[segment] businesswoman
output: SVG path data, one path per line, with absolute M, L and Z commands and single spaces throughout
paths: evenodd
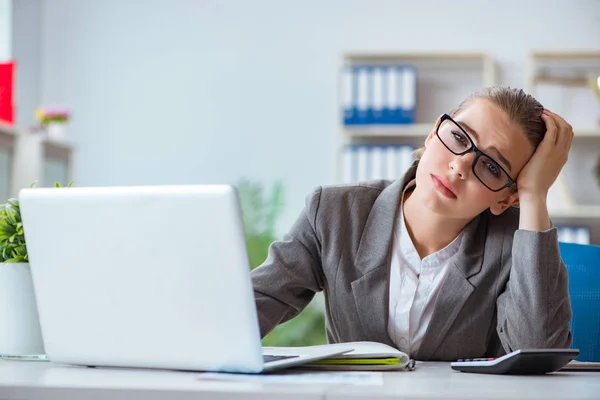
M 403 179 L 396 181 L 371 181 L 348 185 L 318 187 L 308 196 L 305 207 L 287 235 L 271 245 L 267 260 L 251 273 L 262 335 L 295 316 L 310 302 L 316 292 L 324 291 L 326 303 L 326 329 L 329 342 L 375 341 L 392 345 L 419 360 L 451 360 L 466 358 L 498 356 L 520 348 L 562 348 L 571 346 L 570 318 L 572 314 L 569 297 L 567 272 L 559 253 L 557 231 L 551 224 L 546 204 L 547 193 L 566 161 L 573 137 L 572 126 L 521 90 L 495 86 L 474 93 L 455 110 L 441 116 L 425 140 L 425 147 L 417 152 L 417 159 Z

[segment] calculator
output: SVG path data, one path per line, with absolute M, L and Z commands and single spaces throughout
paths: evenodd
M 504 374 L 525 375 L 544 374 L 557 371 L 579 355 L 579 349 L 520 349 L 497 358 L 486 358 L 462 359 L 451 363 L 451 369 L 464 372 L 495 374 Z

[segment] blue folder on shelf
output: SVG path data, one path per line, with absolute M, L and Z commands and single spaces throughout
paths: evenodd
M 350 144 L 343 148 L 342 161 L 343 183 L 352 183 L 375 179 L 394 180 L 402 178 L 414 161 L 414 147 L 402 144 L 398 145 L 392 144 L 388 145 L 370 144 Z
M 346 65 L 343 69 L 342 87 L 343 121 L 345 125 L 411 124 L 415 122 L 416 114 L 417 88 L 417 70 L 411 65 L 393 65 Z
M 580 349 L 580 354 L 577 358 L 578 361 L 587 361 L 600 362 L 600 246 L 559 242 L 561 256 L 566 266 L 569 277 L 569 290 L 573 312 L 573 317 L 571 323 L 571 329 L 573 336 L 573 342 L 572 347 Z

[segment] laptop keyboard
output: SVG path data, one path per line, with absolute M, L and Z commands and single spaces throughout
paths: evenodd
M 297 355 L 263 355 L 263 359 L 265 363 L 270 362 L 278 361 L 286 359 L 295 358 L 300 357 Z

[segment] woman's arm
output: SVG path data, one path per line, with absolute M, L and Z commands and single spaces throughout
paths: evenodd
M 560 256 L 556 227 L 542 232 L 518 229 L 514 234 L 510 275 L 506 288 L 497 300 L 498 319 L 497 332 L 506 352 L 524 348 L 569 348 L 572 341 L 570 326 L 572 313 L 568 288 L 568 278 L 566 268 Z
M 498 323 L 497 330 L 503 346 L 507 352 L 520 348 L 569 347 L 572 341 L 570 326 L 572 314 L 568 289 L 568 275 L 559 250 L 557 229 L 552 227 L 546 203 L 546 199 L 550 186 L 554 183 L 566 161 L 573 137 L 572 127 L 562 118 L 545 109 L 542 116 L 547 128 L 546 135 L 527 164 L 520 173 L 517 179 L 520 207 L 519 231 L 515 232 L 512 244 L 512 263 L 509 280 L 505 290 L 497 299 L 498 315 Z
M 300 313 L 312 299 L 315 292 L 323 290 L 324 276 L 320 260 L 321 248 L 316 234 L 315 221 L 321 195 L 321 187 L 307 197 L 306 204 L 290 231 L 282 240 L 274 242 L 269 248 L 267 260 L 251 272 L 261 333 L 263 337 L 279 324 L 291 319 Z

